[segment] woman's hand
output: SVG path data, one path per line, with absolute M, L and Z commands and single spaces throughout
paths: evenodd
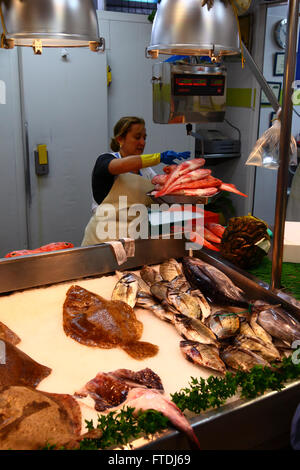
M 184 160 L 190 158 L 191 154 L 191 153 L 187 151 L 185 152 L 179 152 L 179 153 L 172 151 L 166 151 L 161 153 L 161 162 L 168 165 L 173 163 L 175 159 L 176 160 Z

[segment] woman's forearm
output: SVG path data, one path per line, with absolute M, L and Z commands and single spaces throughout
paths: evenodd
M 123 158 L 118 159 L 114 159 L 109 163 L 108 168 L 109 172 L 113 175 L 117 175 L 129 172 L 134 172 L 140 170 L 142 167 L 142 161 L 141 156 L 137 155 L 135 156 L 130 156 Z

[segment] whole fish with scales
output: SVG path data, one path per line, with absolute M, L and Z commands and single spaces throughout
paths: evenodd
M 184 274 L 191 285 L 199 289 L 209 301 L 228 305 L 244 307 L 248 307 L 249 302 L 246 298 L 245 293 L 232 282 L 231 279 L 218 269 L 199 259 L 192 257 L 184 257 L 182 263 Z
M 219 348 L 219 345 L 217 339 L 214 333 L 206 326 L 200 320 L 180 314 L 174 315 L 174 325 L 179 334 L 184 338 L 188 340 L 195 341 L 204 344 L 212 344 Z
M 252 336 L 250 337 L 240 334 L 234 338 L 233 344 L 244 349 L 249 350 L 259 355 L 267 361 L 271 362 L 280 360 L 280 353 L 272 344 L 272 348 L 261 339 L 257 337 L 256 338 Z
M 111 300 L 115 300 L 122 301 L 126 303 L 133 308 L 136 302 L 136 297 L 139 290 L 139 286 L 138 281 L 131 273 L 127 273 L 122 276 L 120 280 L 116 283 L 111 296 Z
M 213 345 L 200 343 L 195 341 L 188 340 L 180 341 L 180 349 L 185 358 L 189 361 L 197 365 L 217 371 L 223 374 L 226 372 L 226 367 L 224 363 L 219 356 L 218 349 Z
M 228 367 L 234 370 L 238 370 L 240 369 L 247 372 L 251 370 L 255 365 L 260 365 L 270 367 L 269 362 L 264 359 L 259 355 L 250 350 L 247 350 L 240 347 L 233 346 L 229 346 L 220 352 L 220 357 Z

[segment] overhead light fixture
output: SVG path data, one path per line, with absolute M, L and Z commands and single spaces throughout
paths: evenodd
M 229 1 L 215 0 L 212 8 L 208 8 L 207 5 L 201 6 L 201 0 L 161 0 L 157 7 L 157 11 L 153 23 L 150 45 L 147 49 L 147 55 L 155 59 L 160 54 L 177 55 L 210 56 L 213 61 L 217 61 L 224 55 L 240 54 L 239 30 L 237 17 Z
M 15 46 L 28 46 L 33 47 L 36 53 L 41 53 L 43 47 L 90 47 L 90 49 L 95 51 L 104 46 L 104 39 L 99 37 L 98 25 L 96 11 L 93 0 L 0 0 L 0 9 L 2 28 L 3 29 L 1 47 L 11 48 Z

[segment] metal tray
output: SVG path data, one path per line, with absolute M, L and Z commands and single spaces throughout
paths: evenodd
M 222 192 L 220 191 L 212 196 L 202 196 L 204 197 L 196 196 L 173 195 L 171 194 L 159 197 L 156 197 L 150 194 L 152 193 L 148 191 L 147 196 L 149 197 L 156 203 L 163 204 L 161 203 L 172 204 L 188 204 L 190 205 L 203 204 L 205 205 L 213 202 L 219 197 Z
M 136 240 L 134 257 L 130 258 L 120 267 L 117 262 L 111 246 L 104 244 L 10 259 L 0 259 L 0 294 L 5 295 L 15 291 L 67 281 L 112 273 L 116 270 L 125 270 L 138 268 L 145 264 L 156 264 L 172 257 L 179 259 L 188 254 L 184 239 L 162 239 Z M 235 400 L 217 409 L 207 411 L 191 419 L 191 423 L 203 450 L 240 449 L 280 449 L 289 447 L 290 428 L 293 415 L 300 401 L 300 380 L 286 385 L 282 391 L 267 393 L 260 397 L 252 400 Z M 252 299 L 260 299 L 275 304 L 280 303 L 292 315 L 300 321 L 300 309 L 286 300 L 279 297 L 272 291 L 259 283 L 252 277 L 248 277 L 246 273 L 203 249 L 194 252 L 193 254 L 221 270 Z M 147 450 L 156 450 L 189 449 L 189 444 L 183 434 L 177 431 L 166 430 L 152 439 L 141 439 L 130 443 L 128 448 Z

